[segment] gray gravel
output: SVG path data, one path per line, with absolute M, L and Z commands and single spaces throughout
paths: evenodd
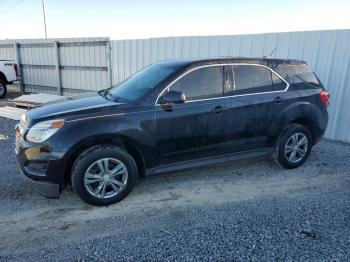
M 124 201 L 112 206 L 99 208 L 85 205 L 70 191 L 65 191 L 60 200 L 48 200 L 41 197 L 27 185 L 18 173 L 13 152 L 14 140 L 14 121 L 0 118 L 0 238 L 0 261 L 62 261 L 66 260 L 89 261 L 113 261 L 117 260 L 130 261 L 172 261 L 176 260 L 197 261 L 230 261 L 234 260 L 267 261 L 350 261 L 350 144 L 335 142 L 323 141 L 315 147 L 309 160 L 300 168 L 293 170 L 285 170 L 277 166 L 270 159 L 247 160 L 166 175 L 153 176 L 140 180 L 131 194 Z

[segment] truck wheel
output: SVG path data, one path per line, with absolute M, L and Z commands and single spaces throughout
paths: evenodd
M 306 161 L 310 154 L 312 146 L 312 136 L 310 132 L 307 128 L 302 125 L 298 124 L 290 124 L 281 134 L 278 139 L 275 148 L 274 157 L 276 162 L 285 168 L 292 169 L 300 166 Z
M 2 79 L 0 79 L 0 99 L 5 97 L 7 93 L 7 91 L 6 82 Z
M 100 145 L 91 148 L 85 151 L 78 157 L 73 166 L 71 181 L 74 190 L 82 200 L 89 204 L 98 206 L 112 204 L 121 200 L 127 196 L 134 186 L 137 178 L 137 168 L 134 159 L 124 150 L 118 147 L 111 145 Z

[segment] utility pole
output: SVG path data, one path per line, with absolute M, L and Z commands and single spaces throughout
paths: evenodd
M 42 4 L 43 14 L 44 25 L 45 33 L 45 37 L 47 40 L 47 31 L 46 24 L 45 9 L 44 0 L 42 0 Z

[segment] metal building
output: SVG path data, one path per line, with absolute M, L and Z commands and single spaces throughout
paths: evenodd
M 261 57 L 268 54 L 277 47 L 273 54 L 273 58 L 293 58 L 307 61 L 331 93 L 330 118 L 329 125 L 325 137 L 332 139 L 350 142 L 350 112 L 349 108 L 350 100 L 350 30 L 329 30 L 325 31 L 316 31 L 260 34 L 228 36 L 178 37 L 158 38 L 142 40 L 112 40 L 112 76 L 113 83 L 118 83 L 141 68 L 149 64 L 160 60 L 185 57 L 207 57 L 230 56 Z
M 6 40 L 0 41 L 0 59 L 17 59 L 21 66 L 23 90 L 28 91 L 69 94 L 78 92 L 99 90 L 122 81 L 135 72 L 151 63 L 161 60 L 175 58 L 233 56 L 258 57 L 265 56 L 277 47 L 273 55 L 274 58 L 290 58 L 306 60 L 331 93 L 330 120 L 326 134 L 326 138 L 350 142 L 350 111 L 348 107 L 350 100 L 350 30 L 333 30 L 261 34 L 226 36 L 202 36 L 157 38 L 137 40 L 110 40 L 106 38 L 53 39 L 43 40 Z

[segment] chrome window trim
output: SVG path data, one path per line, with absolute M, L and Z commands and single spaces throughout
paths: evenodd
M 160 98 L 167 89 L 168 91 L 170 87 L 182 78 L 188 74 L 196 70 L 209 67 L 224 66 L 244 65 L 264 67 L 272 72 L 286 84 L 286 88 L 283 90 L 260 92 L 248 94 L 225 96 L 210 98 L 191 100 L 185 101 L 185 103 L 210 100 L 226 98 L 232 97 L 236 97 L 254 95 L 262 94 L 275 93 L 286 92 L 290 86 L 288 82 L 280 75 L 275 71 L 269 67 L 264 65 L 259 64 L 247 63 L 223 63 L 219 64 L 213 64 L 198 66 L 187 71 L 182 74 L 175 79 L 164 88 L 157 97 L 157 98 L 154 105 L 160 105 L 158 102 Z

